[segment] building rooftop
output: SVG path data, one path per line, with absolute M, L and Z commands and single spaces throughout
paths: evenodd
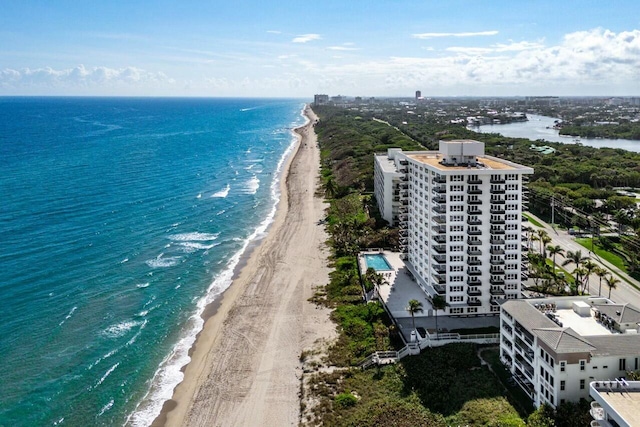
M 397 171 L 394 160 L 389 158 L 387 154 L 383 154 L 376 154 L 375 157 L 381 168 L 385 173 L 397 173 Z
M 637 409 L 640 408 L 640 382 L 636 381 L 626 382 L 626 385 L 616 381 L 597 381 L 590 384 L 590 395 L 597 401 L 602 404 L 603 403 L 614 411 L 617 416 L 623 420 L 630 426 L 640 426 L 640 411 Z M 611 415 L 610 411 L 606 411 Z
M 472 166 L 461 165 L 459 166 L 444 165 L 440 163 L 447 157 L 435 151 L 429 151 L 431 152 L 411 153 L 404 153 L 410 158 L 421 163 L 431 166 L 442 171 L 457 170 L 532 170 L 531 168 L 518 165 L 504 160 L 489 156 L 476 156 L 477 165 Z
M 598 311 L 602 313 L 611 313 L 621 318 L 630 319 L 632 324 L 638 313 L 637 308 L 627 305 L 595 303 L 588 304 L 585 299 L 565 298 L 557 298 L 557 304 L 550 299 L 540 303 L 535 300 L 512 300 L 505 302 L 502 306 L 503 310 L 508 313 L 525 328 L 537 336 L 539 340 L 543 342 L 558 353 L 588 352 L 594 355 L 624 355 L 635 356 L 640 354 L 640 335 L 633 328 L 624 333 L 620 333 L 614 328 L 607 327 L 604 321 L 598 319 L 595 315 Z

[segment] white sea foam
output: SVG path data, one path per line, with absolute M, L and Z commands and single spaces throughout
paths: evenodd
M 245 188 L 243 189 L 243 193 L 248 194 L 255 194 L 259 188 L 260 186 L 260 181 L 258 177 L 254 175 L 250 180 L 245 183 Z
M 129 258 L 125 258 L 119 263 L 123 264 L 129 261 Z
M 139 288 L 147 288 L 150 284 L 151 283 L 148 282 L 144 283 L 136 284 L 136 287 Z
M 110 326 L 103 331 L 103 334 L 110 338 L 115 338 L 120 337 L 124 335 L 133 328 L 143 323 L 139 321 L 125 321 L 114 325 Z
M 98 416 L 101 416 L 113 406 L 114 402 L 114 401 L 112 398 L 109 403 L 108 403 L 102 408 L 98 414 Z
M 183 242 L 199 242 L 212 241 L 217 239 L 220 233 L 208 233 L 192 232 L 191 233 L 187 233 L 177 234 L 169 237 L 174 241 Z
M 249 245 L 263 236 L 274 218 L 280 196 L 279 184 L 283 165 L 292 152 L 296 141 L 295 136 L 278 163 L 274 179 L 271 184 L 272 208 L 267 216 L 244 242 L 241 248 L 227 262 L 225 270 L 218 275 L 209 287 L 207 293 L 197 303 L 197 308 L 186 325 L 184 335 L 175 345 L 172 351 L 160 364 L 154 375 L 151 386 L 144 398 L 138 404 L 133 413 L 129 414 L 125 425 L 137 427 L 150 425 L 159 414 L 166 400 L 171 399 L 174 388 L 185 378 L 181 368 L 191 360 L 188 354 L 190 349 L 195 341 L 196 336 L 202 329 L 204 322 L 201 316 L 206 306 L 218 298 L 221 293 L 231 284 L 234 271 Z
M 98 358 L 95 362 L 91 363 L 87 369 L 88 370 L 90 370 L 104 360 L 110 357 L 115 354 L 119 351 L 119 347 L 115 349 L 111 350 L 107 353 L 101 357 Z
M 120 362 L 119 362 L 117 363 L 116 363 L 108 369 L 98 382 L 96 384 L 93 388 L 95 388 L 102 384 L 107 377 L 119 366 Z
M 162 253 L 155 258 L 156 259 L 147 260 L 146 263 L 149 267 L 154 268 L 162 268 L 171 267 L 176 265 L 180 262 L 181 258 L 177 256 L 167 257 L 168 258 L 163 258 L 164 253 Z
M 59 326 L 62 326 L 66 321 L 67 320 L 72 316 L 77 309 L 79 307 L 75 306 L 74 306 L 61 322 L 60 321 Z
M 179 245 L 185 253 L 191 253 L 200 250 L 208 250 L 214 247 L 219 245 L 219 243 L 215 243 L 211 244 L 208 245 L 196 242 L 180 242 Z
M 228 184 L 227 183 L 226 187 L 218 191 L 211 195 L 212 198 L 225 198 L 228 196 L 230 189 L 230 185 Z
M 201 199 L 202 198 L 202 194 L 200 192 L 196 197 L 197 199 Z

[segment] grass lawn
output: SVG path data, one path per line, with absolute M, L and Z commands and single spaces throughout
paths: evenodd
M 523 213 L 523 217 L 524 216 L 535 226 L 543 228 L 545 226 L 542 224 L 530 215 Z
M 595 254 L 604 259 L 629 275 L 624 260 L 616 254 L 609 252 L 597 245 L 597 239 L 593 246 Z M 581 245 L 591 251 L 592 238 L 576 238 L 575 241 Z M 624 277 L 620 276 L 620 280 L 621 279 L 628 283 L 632 286 L 637 289 L 638 287 L 633 283 L 628 280 Z

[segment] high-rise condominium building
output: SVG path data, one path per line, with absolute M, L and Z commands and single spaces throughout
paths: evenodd
M 501 301 L 519 298 L 524 275 L 522 265 L 522 212 L 527 200 L 524 190 L 525 176 L 534 172 L 531 168 L 484 154 L 484 143 L 472 140 L 439 141 L 439 151 L 404 152 L 399 149 L 389 149 L 386 154 L 375 156 L 374 178 L 376 199 L 383 218 L 400 228 L 402 257 L 419 285 L 430 297 L 438 294 L 446 298 L 448 316 L 499 314 Z

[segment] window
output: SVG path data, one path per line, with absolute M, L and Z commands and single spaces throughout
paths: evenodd
M 477 313 L 477 307 L 468 307 L 467 310 L 468 313 Z
M 464 206 L 462 205 L 453 205 L 455 206 L 451 206 L 450 209 L 451 212 L 462 212 L 464 210 Z
M 462 191 L 464 190 L 464 186 L 462 185 L 451 185 L 450 190 L 453 191 Z
M 463 291 L 463 286 L 457 285 L 453 286 L 450 286 L 450 291 L 453 292 L 459 292 Z
M 464 231 L 464 226 L 460 225 L 452 225 L 454 226 L 450 226 L 450 231 L 453 232 L 460 232 Z
M 460 195 L 462 194 L 458 195 L 450 195 L 450 201 L 455 202 L 462 202 L 464 199 L 464 195 Z
M 451 182 L 462 182 L 464 177 L 462 176 L 464 175 L 452 175 L 450 179 Z
M 586 380 L 582 379 L 580 381 L 580 390 L 584 390 L 585 388 L 585 381 Z
M 450 266 L 449 269 L 450 272 L 462 272 L 464 270 L 464 266 L 460 265 L 455 265 L 457 266 Z
M 560 371 L 563 372 L 564 372 L 566 367 L 566 363 L 565 361 L 561 361 L 560 364 Z
M 451 296 L 450 299 L 451 302 L 462 302 L 464 297 L 462 296 Z
M 451 314 L 462 314 L 463 312 L 463 308 L 451 308 L 450 311 Z
M 581 360 L 579 361 L 580 367 L 580 371 L 585 371 L 586 366 L 586 362 L 585 360 Z
M 461 242 L 464 240 L 464 236 L 462 235 L 451 235 L 453 236 L 449 236 L 449 241 L 452 242 Z
M 450 261 L 453 262 L 462 262 L 464 260 L 462 255 L 453 255 L 451 256 L 450 257 Z
M 560 390 L 563 391 L 565 390 L 565 384 L 566 384 L 564 380 L 561 380 L 560 385 Z
M 622 371 L 626 370 L 626 359 L 620 359 L 619 362 L 619 369 Z

